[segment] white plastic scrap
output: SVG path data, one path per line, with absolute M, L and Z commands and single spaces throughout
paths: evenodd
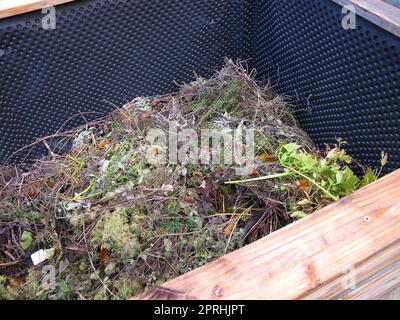
M 31 259 L 32 261 L 35 266 L 51 258 L 54 254 L 54 248 L 50 248 L 52 249 L 46 249 L 44 250 L 42 249 L 36 252 L 31 255 Z
M 65 205 L 64 206 L 65 210 L 68 211 L 72 211 L 80 208 L 89 209 L 91 208 L 91 204 L 89 201 L 81 200 L 76 200 L 76 201 L 68 203 Z
M 74 139 L 73 144 L 73 148 L 79 147 L 80 146 L 84 144 L 91 136 L 94 129 L 95 128 L 91 127 L 79 133 L 79 135 Z
M 135 106 L 138 110 L 147 110 L 151 109 L 149 99 L 144 97 L 138 97 L 134 99 L 133 102 Z

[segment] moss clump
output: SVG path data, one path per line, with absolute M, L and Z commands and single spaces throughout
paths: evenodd
M 129 223 L 127 211 L 122 209 L 101 217 L 96 224 L 92 232 L 91 241 L 93 246 L 103 248 L 107 250 L 111 253 L 117 254 L 123 261 L 127 261 L 130 259 L 138 256 L 140 252 L 140 245 L 133 229 Z

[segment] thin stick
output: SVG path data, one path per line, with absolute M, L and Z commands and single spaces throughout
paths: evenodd
M 245 209 L 239 217 L 235 223 L 233 227 L 228 240 L 225 249 L 225 254 L 226 254 L 231 240 L 234 232 L 236 228 L 238 223 L 245 214 L 248 214 L 246 213 L 252 210 L 253 206 L 250 207 Z
M 308 175 L 303 174 L 295 169 L 291 168 L 292 167 L 288 167 L 284 166 L 287 168 L 292 171 L 301 176 L 309 181 L 322 191 L 333 200 L 335 201 L 339 199 L 339 197 L 332 194 L 327 190 L 320 185 L 312 179 L 307 176 Z
M 16 265 L 21 262 L 21 260 L 18 260 L 10 262 L 0 264 L 0 268 L 4 268 L 9 267 L 15 265 Z
M 260 181 L 264 180 L 273 179 L 290 175 L 290 173 L 291 172 L 287 171 L 282 173 L 272 175 L 249 179 L 244 180 L 228 181 L 224 183 L 226 184 L 238 184 L 250 182 Z
M 85 224 L 83 224 L 83 234 L 84 240 L 86 247 L 86 251 L 88 255 L 89 260 L 92 268 L 95 274 L 105 289 L 114 297 L 118 299 L 119 299 L 108 287 L 103 281 L 99 275 L 94 265 L 89 252 L 86 237 Z

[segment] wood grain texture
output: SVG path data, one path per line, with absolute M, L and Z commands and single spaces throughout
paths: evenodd
M 0 19 L 21 14 L 41 9 L 50 6 L 54 6 L 73 1 L 75 0 L 0 0 Z
M 347 5 L 354 5 L 356 10 L 356 14 L 366 19 L 393 34 L 400 37 L 400 9 L 396 7 L 386 3 L 380 0 L 331 0 L 342 6 Z
M 400 300 L 400 286 L 397 286 L 396 288 L 387 293 L 383 295 L 378 298 L 380 300 Z
M 354 4 L 363 9 L 371 13 L 400 27 L 400 9 L 384 2 L 380 0 L 349 0 Z
M 290 225 L 258 241 L 225 256 L 209 264 L 166 283 L 159 289 L 137 298 L 144 299 L 361 299 L 374 298 L 398 286 L 400 279 L 400 169 L 347 197 L 340 200 L 304 219 Z

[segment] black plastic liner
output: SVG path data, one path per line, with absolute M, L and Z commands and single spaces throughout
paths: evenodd
M 400 166 L 400 39 L 358 16 L 356 30 L 344 30 L 341 25 L 342 8 L 330 0 L 268 0 L 205 0 L 201 1 L 175 0 L 166 1 L 84 0 L 57 6 L 56 30 L 43 30 L 40 22 L 45 15 L 38 11 L 0 20 L 0 163 L 11 163 L 31 160 L 47 153 L 44 148 L 37 147 L 27 156 L 27 151 L 14 152 L 38 138 L 53 133 L 61 128 L 65 130 L 110 113 L 116 107 L 138 96 L 148 96 L 176 91 L 174 81 L 181 82 L 193 80 L 194 72 L 207 77 L 222 66 L 224 57 L 246 59 L 249 66 L 257 69 L 259 80 L 270 78 L 278 93 L 285 95 L 295 107 L 299 122 L 321 148 L 326 143 L 333 144 L 338 136 L 349 142 L 348 150 L 352 156 L 366 164 L 378 165 L 382 149 L 390 154 L 387 172 Z

